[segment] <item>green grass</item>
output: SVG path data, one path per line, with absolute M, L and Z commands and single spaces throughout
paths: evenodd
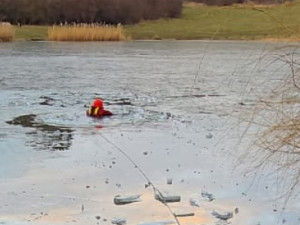
M 159 38 L 166 39 L 230 39 L 249 40 L 271 38 L 298 38 L 300 31 L 300 0 L 296 0 L 295 2 L 288 4 L 273 6 L 259 6 L 249 5 L 221 7 L 209 7 L 201 5 L 193 5 L 185 4 L 182 17 L 178 19 L 169 19 L 153 21 L 146 21 L 139 24 L 125 27 L 126 34 L 132 37 L 132 39 L 155 39 Z M 263 10 L 264 12 L 259 11 L 255 9 Z
M 181 18 L 175 19 L 164 19 L 153 21 L 144 21 L 135 25 L 124 26 L 125 34 L 133 39 L 185 39 L 189 40 L 196 39 L 211 39 L 242 40 L 275 39 L 285 39 L 300 40 L 300 0 L 295 0 L 293 3 L 271 6 L 239 5 L 224 7 L 210 7 L 197 4 L 185 4 Z M 23 26 L 21 27 L 15 27 L 15 39 L 17 40 L 48 39 L 48 26 Z
M 44 40 L 48 38 L 48 26 L 23 26 L 21 27 L 15 26 L 15 39 L 18 40 L 25 40 L 40 39 L 44 39 Z

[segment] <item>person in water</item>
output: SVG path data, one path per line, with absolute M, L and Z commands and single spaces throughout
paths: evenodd
M 94 100 L 92 104 L 88 109 L 86 112 L 87 116 L 96 117 L 96 118 L 100 118 L 104 116 L 109 116 L 114 115 L 109 111 L 104 109 L 103 100 L 99 98 L 98 98 Z

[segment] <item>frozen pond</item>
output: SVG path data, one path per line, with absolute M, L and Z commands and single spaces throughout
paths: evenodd
M 276 174 L 264 174 L 259 170 L 248 173 L 252 165 L 241 164 L 238 158 L 248 147 L 253 137 L 249 135 L 241 139 L 246 126 L 240 119 L 244 110 L 250 110 L 261 96 L 265 96 L 283 79 L 289 67 L 273 59 L 273 55 L 281 55 L 281 44 L 238 42 L 163 41 L 156 42 L 140 41 L 112 43 L 53 43 L 45 42 L 0 44 L 0 224 L 111 224 L 113 218 L 125 218 L 128 224 L 142 224 L 147 222 L 176 221 L 172 213 L 189 212 L 195 216 L 176 217 L 181 225 L 207 224 L 262 225 L 289 224 L 300 225 L 300 196 L 293 197 L 285 204 L 286 197 L 279 198 L 281 192 Z M 86 118 L 85 111 L 94 97 L 103 97 L 106 107 L 116 115 L 100 120 Z M 181 201 L 165 205 L 155 199 L 152 187 L 148 187 L 149 180 L 159 191 L 181 196 Z M 124 205 L 117 205 L 112 201 L 116 195 L 128 196 L 141 194 L 141 201 Z M 233 212 L 233 217 L 225 221 L 212 215 L 213 210 L 222 213 Z

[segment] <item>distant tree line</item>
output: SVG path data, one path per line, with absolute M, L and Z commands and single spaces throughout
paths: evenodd
M 208 5 L 224 6 L 228 5 L 237 4 L 247 3 L 250 2 L 260 4 L 279 4 L 292 1 L 294 0 L 186 0 L 190 2 L 195 2 L 202 3 Z
M 150 20 L 169 17 L 179 17 L 181 14 L 183 0 L 0 0 L 0 21 L 5 21 L 14 24 L 43 24 L 76 23 L 86 23 L 127 24 L 136 23 L 142 20 Z

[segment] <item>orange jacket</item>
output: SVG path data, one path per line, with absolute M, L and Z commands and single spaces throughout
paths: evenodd
M 95 117 L 99 118 L 103 116 L 109 116 L 113 115 L 110 111 L 106 110 L 105 111 L 103 107 L 100 107 L 90 106 L 88 110 L 86 111 L 86 115 L 88 116 Z

